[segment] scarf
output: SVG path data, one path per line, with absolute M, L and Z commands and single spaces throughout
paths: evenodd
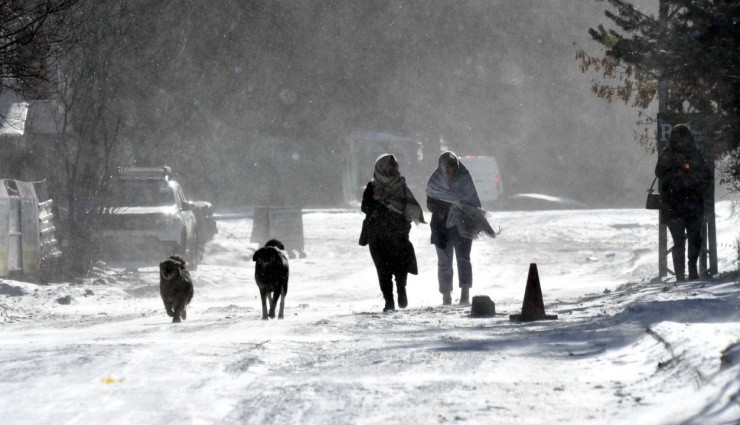
M 469 239 L 475 239 L 481 232 L 495 238 L 495 232 L 487 221 L 488 213 L 480 208 L 481 204 L 472 177 L 467 169 L 453 152 L 447 151 L 440 156 L 437 169 L 433 172 L 428 181 L 426 189 L 427 197 L 450 203 L 451 205 L 446 224 L 446 228 L 457 227 L 460 236 Z M 451 180 L 446 174 L 447 165 L 454 165 L 458 170 Z
M 454 153 L 449 151 L 443 153 L 439 158 L 438 167 L 429 178 L 426 189 L 427 197 L 451 203 L 458 203 L 468 205 L 475 207 L 480 207 L 481 205 L 474 183 L 470 174 L 466 167 L 462 164 Z M 449 179 L 446 174 L 446 169 L 448 165 L 456 165 L 458 170 L 453 178 Z
M 376 161 L 374 171 L 374 198 L 390 210 L 396 213 L 403 215 L 406 220 L 410 222 L 424 222 L 423 213 L 420 205 L 406 184 L 405 178 L 397 171 L 392 174 L 387 174 L 387 167 L 389 163 L 394 162 L 398 167 L 398 163 L 393 155 L 389 154 L 382 154 Z

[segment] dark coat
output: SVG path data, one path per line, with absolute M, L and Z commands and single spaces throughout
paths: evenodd
M 660 192 L 663 207 L 669 218 L 686 218 L 704 215 L 704 198 L 711 187 L 712 181 L 711 171 L 699 150 L 695 148 L 687 151 L 682 151 L 674 149 L 669 146 L 661 152 L 656 166 L 655 173 L 660 180 Z
M 448 236 L 448 231 L 446 225 L 451 204 L 440 200 L 427 197 L 427 206 L 432 214 L 430 223 L 431 233 L 431 243 L 443 250 L 447 246 Z
M 368 238 L 370 245 L 383 247 L 398 256 L 400 260 L 398 264 L 408 272 L 412 274 L 418 274 L 417 263 L 414 248 L 408 237 L 411 227 L 411 223 L 405 219 L 403 215 L 392 211 L 373 198 L 374 184 L 371 180 L 367 186 L 363 194 L 361 209 L 366 215 Z

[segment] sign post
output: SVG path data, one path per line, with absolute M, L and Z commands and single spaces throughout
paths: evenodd
M 667 106 L 668 92 L 668 79 L 662 74 L 658 81 L 658 99 L 659 103 L 658 122 L 658 140 L 657 147 L 659 155 L 667 146 L 672 126 L 681 123 L 688 124 L 694 136 L 696 143 L 711 171 L 711 187 L 704 199 L 705 209 L 705 215 L 702 230 L 702 245 L 699 262 L 699 271 L 703 274 L 713 275 L 718 273 L 717 258 L 714 187 L 714 177 L 715 169 L 708 138 L 708 122 L 709 118 L 698 114 L 690 114 L 670 113 Z M 665 216 L 661 208 L 659 215 L 659 278 L 665 277 L 669 273 L 667 257 L 671 252 L 667 247 L 667 225 Z M 669 4 L 664 0 L 659 0 L 659 25 L 662 33 L 665 34 L 668 28 L 669 14 Z M 662 43 L 662 35 L 658 41 Z
M 657 149 L 659 156 L 669 141 L 666 135 L 670 133 L 670 126 L 667 134 L 664 130 L 665 123 L 661 123 L 660 115 L 668 112 L 667 108 L 668 86 L 666 76 L 660 75 L 658 83 L 658 96 L 659 106 L 658 125 L 659 127 Z M 667 248 L 667 227 L 665 215 L 662 208 L 659 211 L 659 279 L 668 275 L 667 256 L 669 252 Z M 663 0 L 659 0 L 659 22 L 662 33 L 667 32 L 668 20 L 668 4 Z M 658 188 L 662 187 L 659 179 L 658 184 Z

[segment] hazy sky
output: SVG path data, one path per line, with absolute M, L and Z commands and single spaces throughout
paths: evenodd
M 85 22 L 93 27 L 87 34 L 114 35 L 95 49 L 102 68 L 89 76 L 104 75 L 105 97 L 114 103 L 110 113 L 121 117 L 119 163 L 141 165 L 170 164 L 188 189 L 199 197 L 225 203 L 265 203 L 264 191 L 282 190 L 281 197 L 300 203 L 325 203 L 341 201 L 341 174 L 348 157 L 347 136 L 355 131 L 376 131 L 420 139 L 429 169 L 420 174 L 431 173 L 442 144 L 461 155 L 492 155 L 498 157 L 506 193 L 535 192 L 572 197 L 595 206 L 641 205 L 652 177 L 653 158 L 633 141 L 637 111 L 622 104 L 608 103 L 591 94 L 592 76 L 582 74 L 575 56 L 578 47 L 598 56 L 601 48 L 589 39 L 588 29 L 608 20 L 602 15 L 607 3 L 587 0 L 535 1 L 472 0 L 462 1 L 337 1 L 311 2 L 279 0 L 190 2 L 139 0 L 120 2 L 112 0 L 97 7 L 98 18 Z M 372 159 L 362 158 L 360 164 L 371 178 Z

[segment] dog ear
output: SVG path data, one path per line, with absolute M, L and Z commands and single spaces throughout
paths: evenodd
M 258 261 L 258 259 L 263 253 L 263 248 L 260 248 L 254 252 L 252 259 L 252 261 Z
M 181 267 L 178 267 L 177 272 L 178 275 L 181 281 L 187 282 L 191 282 L 192 283 L 189 272 L 185 268 Z

